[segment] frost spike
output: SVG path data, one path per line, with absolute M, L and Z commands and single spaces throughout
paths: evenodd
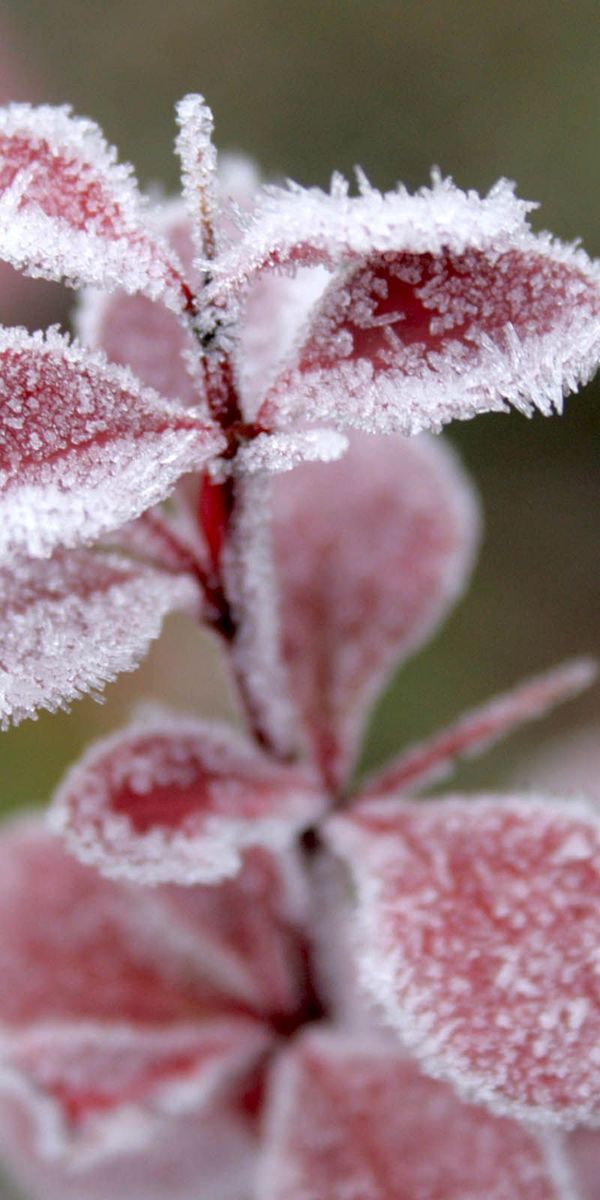
M 555 706 L 572 698 L 591 685 L 597 676 L 597 665 L 592 660 L 575 659 L 529 680 L 462 716 L 457 722 L 428 740 L 405 751 L 381 771 L 370 777 L 360 788 L 361 800 L 382 795 L 419 790 L 432 785 L 451 774 L 462 757 L 471 758 L 483 752 L 526 722 L 540 718 Z
M 139 291 L 181 312 L 187 302 L 187 289 L 177 257 L 153 226 L 130 167 L 116 163 L 116 151 L 107 145 L 100 130 L 91 120 L 72 116 L 70 108 L 13 104 L 0 112 L 0 257 L 29 274 L 62 280 L 75 286 L 89 284 L 103 288 L 121 287 L 128 291 Z
M 155 570 L 114 555 L 79 550 L 67 552 L 59 550 L 48 560 L 20 560 L 0 569 L 0 728 L 33 716 L 41 707 L 53 711 L 64 707 L 88 691 L 95 692 L 121 672 L 133 670 L 159 632 L 164 618 L 171 611 L 186 609 L 197 615 L 202 604 L 198 588 L 191 577 Z
M 24 554 L 44 558 L 57 546 L 82 545 L 128 521 L 166 496 L 181 475 L 200 466 L 225 446 L 223 435 L 192 412 L 160 398 L 153 390 L 143 387 L 127 369 L 108 364 L 101 352 L 88 352 L 51 329 L 45 337 L 22 330 L 0 330 L 0 560 Z
M 270 1082 L 266 1128 L 257 1194 L 263 1200 L 408 1200 L 466 1200 L 574 1200 L 573 1192 L 556 1181 L 556 1165 L 566 1177 L 563 1148 L 557 1146 L 553 1157 L 561 1162 L 549 1164 L 542 1140 L 515 1121 L 495 1118 L 481 1108 L 461 1103 L 451 1088 L 423 1077 L 402 1050 L 384 1037 L 341 1034 L 325 1028 L 302 1036 L 275 1067 Z
M 281 850 L 323 813 L 325 799 L 311 775 L 302 768 L 278 764 L 228 727 L 165 715 L 144 726 L 113 735 L 93 745 L 67 775 L 55 798 L 51 815 L 53 828 L 64 836 L 69 850 L 82 861 L 97 867 L 104 875 L 145 883 L 216 883 L 237 873 L 243 850 L 259 844 Z
M 563 801 L 545 796 L 483 795 L 413 803 L 387 799 L 367 801 L 329 821 L 328 843 L 349 867 L 357 890 L 355 951 L 366 991 L 384 1009 L 387 1020 L 432 1075 L 450 1081 L 465 1098 L 522 1120 L 567 1126 L 600 1121 L 600 988 L 598 966 L 600 939 L 600 822 L 597 809 L 583 800 Z
M 201 95 L 188 94 L 177 103 L 176 110 L 179 132 L 176 142 L 176 149 L 181 159 L 183 192 L 198 253 L 203 260 L 214 260 L 217 250 L 218 189 L 217 166 L 217 155 L 212 139 L 214 125 L 213 114 Z

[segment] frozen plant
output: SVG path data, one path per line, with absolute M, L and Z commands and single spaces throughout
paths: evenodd
M 432 635 L 466 582 L 478 537 L 477 505 L 461 466 L 436 434 L 447 422 L 509 407 L 550 413 L 600 362 L 600 271 L 583 253 L 529 230 L 527 208 L 502 181 L 483 199 L 435 176 L 429 190 L 380 194 L 359 174 L 357 196 L 336 175 L 330 192 L 260 186 L 246 163 L 230 161 L 218 174 L 208 110 L 197 96 L 178 106 L 184 201 L 151 209 L 94 125 L 63 110 L 13 105 L 0 114 L 0 254 L 23 271 L 85 286 L 78 341 L 11 329 L 0 333 L 0 715 L 5 723 L 61 706 L 136 664 L 170 610 L 183 609 L 218 635 L 237 686 L 247 732 L 154 709 L 91 748 L 65 779 L 51 806 L 51 830 L 34 818 L 8 826 L 0 841 L 0 1129 L 7 1162 L 37 1200 L 539 1200 L 591 1199 L 599 1135 L 567 1131 L 600 1122 L 600 823 L 594 803 L 519 794 L 420 799 L 418 793 L 451 772 L 453 764 L 585 686 L 594 670 L 581 660 L 532 680 L 392 761 L 357 789 L 350 782 L 368 711 L 390 670 Z

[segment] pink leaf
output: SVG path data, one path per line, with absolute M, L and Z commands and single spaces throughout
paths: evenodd
M 280 765 L 227 727 L 174 716 L 117 734 L 94 745 L 68 775 L 54 800 L 53 826 L 65 834 L 70 851 L 108 875 L 143 882 L 215 883 L 237 873 L 243 849 L 260 844 L 280 849 L 322 814 L 325 799 L 309 773 L 301 768 Z
M 66 855 L 59 843 L 32 821 L 4 832 L 0 847 L 0 1091 L 25 1103 L 36 1126 L 39 1152 L 55 1157 L 65 1154 L 83 1164 L 107 1153 L 119 1153 L 145 1142 L 157 1123 L 176 1113 L 197 1109 L 228 1081 L 253 1067 L 270 1041 L 266 1027 L 252 1018 L 240 1015 L 239 1001 L 231 1001 L 207 975 L 198 945 L 174 909 L 167 909 L 150 893 L 107 882 Z
M 312 752 L 329 786 L 336 787 L 345 781 L 356 753 L 368 709 L 390 669 L 428 638 L 454 601 L 468 573 L 477 536 L 477 517 L 473 494 L 449 450 L 440 443 L 355 435 L 348 453 L 340 462 L 325 466 L 302 466 L 275 484 L 273 514 L 284 650 L 294 695 Z
M 71 1170 L 62 1163 L 42 1157 L 37 1149 L 27 1112 L 11 1098 L 1 1105 L 0 1139 L 3 1157 L 30 1200 L 124 1200 L 200 1200 L 247 1200 L 254 1170 L 255 1141 L 247 1120 L 230 1104 L 211 1105 L 200 1113 L 175 1117 L 154 1134 L 150 1145 L 114 1156 L 87 1169 Z
M 485 411 L 508 411 L 509 402 L 524 413 L 561 411 L 563 397 L 591 377 L 599 362 L 600 279 L 597 269 L 582 252 L 553 242 L 547 235 L 536 236 L 525 229 L 508 239 L 505 233 L 488 242 L 475 227 L 471 242 L 459 224 L 454 236 L 442 247 L 433 228 L 430 245 L 418 246 L 419 238 L 399 238 L 399 245 L 383 252 L 375 250 L 358 263 L 349 265 L 335 277 L 315 309 L 297 349 L 259 410 L 259 420 L 266 424 L 285 424 L 299 419 L 381 432 L 412 434 L 428 429 L 436 431 L 453 419 L 467 419 Z
M 167 494 L 182 474 L 199 466 L 225 446 L 222 435 L 195 416 L 142 387 L 127 370 L 108 365 L 102 356 L 83 351 L 52 330 L 46 337 L 17 330 L 0 332 L 0 555 L 24 553 L 45 557 L 57 545 L 74 545 L 89 541 L 135 516 Z
M 157 903 L 156 894 L 106 880 L 65 853 L 62 844 L 35 820 L 4 829 L 0 843 L 0 1025 L 4 1032 L 26 1030 L 37 1026 L 80 1023 L 123 1024 L 148 1029 L 160 1029 L 228 1013 L 222 991 L 209 979 L 196 947 L 184 929 L 180 930 L 172 912 L 168 918 Z
M 117 164 L 115 151 L 107 146 L 98 127 L 90 120 L 72 117 L 68 108 L 33 107 L 15 103 L 0 112 L 0 256 L 30 274 L 54 279 L 63 278 L 77 286 L 85 283 L 108 288 L 119 286 L 129 291 L 140 291 L 154 299 L 161 299 L 178 311 L 186 304 L 186 290 L 178 260 L 152 225 L 129 166 Z
M 163 1029 L 137 1029 L 120 1023 L 116 1012 L 113 1024 L 52 1024 L 0 1038 L 0 1090 L 18 1097 L 27 1104 L 38 1127 L 38 1151 L 50 1159 L 62 1159 L 80 1169 L 137 1147 L 142 1151 L 166 1119 L 180 1113 L 201 1111 L 225 1085 L 253 1067 L 270 1043 L 266 1028 L 248 1018 L 231 1017 L 173 1026 Z
M 294 852 L 272 854 L 261 847 L 253 847 L 244 853 L 240 869 L 234 877 L 217 885 L 181 887 L 171 885 L 161 888 L 157 893 L 169 919 L 175 918 L 178 929 L 187 929 L 211 978 L 229 995 L 237 996 L 246 1004 L 272 1021 L 283 1023 L 299 1011 L 303 999 L 304 969 L 303 959 L 309 903 L 307 882 Z
M 577 695 L 594 681 L 597 675 L 596 665 L 592 660 L 574 659 L 552 670 L 533 678 L 461 717 L 457 722 L 420 745 L 409 748 L 361 786 L 361 797 L 389 794 L 393 792 L 414 792 L 438 783 L 452 773 L 461 758 L 471 758 L 483 752 L 526 722 L 542 717 L 556 705 Z
M 433 1074 L 449 1080 L 468 1097 L 490 1105 L 496 1111 L 535 1120 L 568 1123 L 597 1120 L 600 1113 L 600 977 L 598 966 L 600 939 L 600 825 L 597 812 L 582 802 L 569 804 L 537 798 L 483 796 L 416 803 L 371 800 L 331 822 L 331 844 L 350 865 L 358 892 L 356 948 L 365 986 L 384 1008 L 388 1019 Z
M 119 672 L 132 670 L 160 631 L 163 619 L 172 610 L 186 608 L 197 611 L 200 599 L 197 587 L 190 577 L 156 571 L 116 556 L 80 551 L 57 551 L 50 560 L 18 560 L 0 571 L 0 726 L 32 716 L 41 707 L 54 710 L 113 679 Z
M 462 1104 L 450 1088 L 420 1076 L 413 1063 L 387 1042 L 320 1032 L 303 1037 L 276 1069 L 270 1101 L 264 1157 L 260 1167 L 258 1195 L 264 1200 L 415 1200 L 553 1200 L 568 1196 L 558 1183 L 542 1142 L 515 1121 L 495 1118 L 479 1107 Z
M 424 188 L 412 197 L 401 187 L 384 195 L 368 187 L 361 196 L 350 198 L 346 181 L 334 175 L 331 194 L 292 185 L 287 189 L 268 187 L 256 196 L 253 214 L 244 235 L 213 266 L 213 278 L 207 294 L 222 308 L 238 300 L 244 288 L 254 283 L 263 271 L 272 269 L 287 270 L 319 266 L 335 269 L 343 262 L 360 262 L 375 255 L 406 253 L 439 255 L 446 247 L 455 253 L 507 245 L 527 231 L 526 214 L 535 205 L 515 199 L 513 186 L 502 180 L 483 199 L 473 192 L 464 193 L 449 180 L 434 179 L 432 189 Z

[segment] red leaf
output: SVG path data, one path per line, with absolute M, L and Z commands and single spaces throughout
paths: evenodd
M 0 727 L 34 715 L 39 708 L 54 710 L 64 706 L 85 692 L 97 689 L 121 672 L 134 669 L 152 640 L 159 635 L 164 616 L 175 609 L 188 608 L 195 612 L 201 603 L 197 587 L 191 578 L 157 571 L 112 555 L 81 551 L 57 552 L 48 560 L 19 560 L 0 570 Z
M 155 393 L 142 387 L 128 371 L 107 364 L 102 356 L 84 351 L 51 330 L 45 340 L 41 335 L 6 329 L 0 336 L 0 555 L 27 553 L 37 557 L 49 554 L 56 545 L 79 545 L 115 528 L 166 496 L 182 473 L 197 468 L 224 446 L 222 435 L 193 414 L 163 400 Z
M 144 882 L 214 883 L 237 873 L 243 849 L 260 844 L 280 849 L 322 814 L 325 800 L 309 772 L 297 767 L 280 765 L 227 727 L 175 717 L 165 717 L 117 734 L 94 745 L 67 776 L 54 801 L 53 820 L 74 854 L 109 875 Z
M 568 1123 L 598 1119 L 600 1108 L 600 970 L 600 826 L 596 812 L 582 802 L 569 804 L 545 799 L 509 796 L 459 798 L 418 803 L 370 801 L 331 822 L 330 842 L 351 867 L 358 891 L 357 953 L 361 961 L 364 984 L 430 1072 L 454 1083 L 465 1094 L 502 1112 L 539 1120 Z
M 530 679 L 463 716 L 455 723 L 423 743 L 409 748 L 361 786 L 361 798 L 398 792 L 411 793 L 436 784 L 452 773 L 461 758 L 471 758 L 483 752 L 526 722 L 542 717 L 556 705 L 572 698 L 594 681 L 597 674 L 596 664 L 592 660 L 574 659 L 541 675 Z
M 516 1200 L 557 1200 L 563 1193 L 556 1185 L 541 1142 L 517 1122 L 493 1117 L 483 1109 L 461 1103 L 450 1088 L 420 1076 L 413 1063 L 387 1042 L 322 1032 L 303 1037 L 277 1068 L 272 1087 L 264 1157 L 259 1173 L 258 1195 L 264 1200 L 409 1200 Z
M 178 260 L 152 226 L 130 168 L 116 163 L 116 152 L 107 146 L 98 127 L 90 120 L 72 117 L 68 108 L 33 107 L 15 103 L 0 112 L 0 256 L 30 274 L 105 287 L 122 287 L 129 291 L 142 291 L 153 299 L 161 299 L 177 310 L 185 305 L 185 287 Z
M 577 1187 L 577 1200 L 600 1200 L 600 1133 L 596 1130 L 580 1129 L 567 1136 L 566 1143 L 566 1151 L 573 1170 Z
M 600 282 L 597 270 L 583 253 L 525 233 L 513 245 L 413 253 L 402 251 L 373 256 L 334 279 L 315 312 L 300 348 L 277 382 L 259 413 L 259 420 L 279 424 L 300 419 L 382 432 L 417 433 L 427 428 L 436 431 L 453 419 L 467 419 L 486 411 L 508 411 L 509 402 L 524 413 L 561 411 L 563 397 L 591 377 L 600 360 L 597 329 L 600 310 Z
M 274 532 L 284 649 L 294 696 L 310 748 L 329 786 L 335 788 L 346 780 L 356 753 L 367 711 L 390 670 L 429 637 L 459 593 L 469 569 L 478 532 L 474 499 L 464 476 L 448 449 L 440 443 L 355 435 L 348 454 L 335 464 L 302 466 L 276 483 L 273 506 Z

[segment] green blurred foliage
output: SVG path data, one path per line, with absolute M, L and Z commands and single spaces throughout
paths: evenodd
M 348 171 L 359 161 L 377 186 L 386 187 L 401 177 L 411 188 L 427 181 L 432 163 L 452 174 L 460 185 L 485 189 L 501 174 L 517 180 L 520 194 L 543 202 L 535 222 L 570 240 L 579 234 L 592 254 L 600 254 L 598 129 L 600 125 L 600 7 L 597 0 L 247 0 L 107 0 L 101 5 L 88 0 L 4 0 L 4 11 L 39 100 L 70 102 L 77 111 L 93 115 L 136 167 L 144 185 L 161 179 L 169 190 L 177 185 L 177 166 L 172 154 L 174 100 L 188 90 L 202 90 L 215 112 L 219 145 L 252 153 L 267 171 L 326 186 L 332 168 Z M 568 402 L 564 419 L 526 421 L 517 415 L 486 417 L 451 431 L 482 493 L 487 532 L 471 592 L 429 648 L 400 674 L 376 711 L 364 757 L 368 765 L 512 681 L 575 652 L 600 652 L 598 612 L 599 409 L 597 385 Z M 215 653 L 197 633 L 172 627 L 140 673 L 109 688 L 104 709 L 84 701 L 69 716 L 45 717 L 1 738 L 3 804 L 8 807 L 42 799 L 88 738 L 120 722 L 132 702 L 148 693 L 205 713 L 230 711 Z M 487 787 L 510 771 L 515 755 L 572 724 L 600 719 L 600 687 L 550 721 L 461 773 L 458 783 Z M 56 290 L 56 320 L 64 319 L 65 300 Z

